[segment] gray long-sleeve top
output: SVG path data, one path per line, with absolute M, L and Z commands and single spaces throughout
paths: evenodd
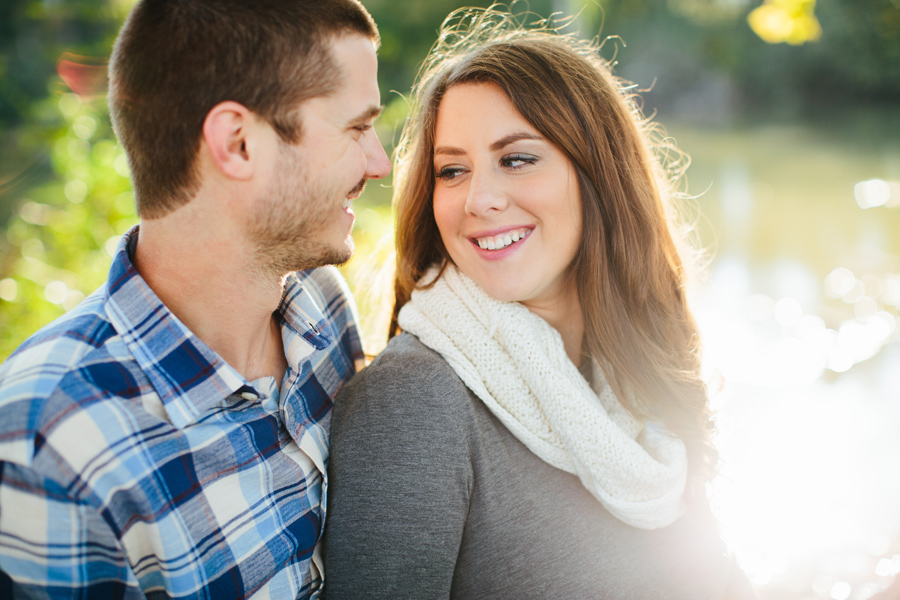
M 667 528 L 649 531 L 632 528 L 611 516 L 583 486 L 577 477 L 544 463 L 513 436 L 465 386 L 443 359 L 412 336 L 404 333 L 391 341 L 385 351 L 337 395 L 332 426 L 325 545 L 325 589 L 328 600 L 378 598 L 633 599 L 724 599 L 732 561 L 726 558 L 714 524 L 709 516 L 688 514 Z

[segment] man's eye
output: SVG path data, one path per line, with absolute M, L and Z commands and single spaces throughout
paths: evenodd
M 362 124 L 364 125 L 359 125 L 354 127 L 356 130 L 364 133 L 369 130 L 372 129 L 373 125 L 371 124 Z

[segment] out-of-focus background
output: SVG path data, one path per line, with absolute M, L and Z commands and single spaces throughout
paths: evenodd
M 705 359 L 718 411 L 722 474 L 711 491 L 726 539 L 763 599 L 864 600 L 889 587 L 900 573 L 900 296 L 900 0 L 532 0 L 527 8 L 539 15 L 579 15 L 568 30 L 605 40 L 602 52 L 641 93 L 644 107 L 693 160 L 683 187 L 692 198 L 685 206 L 709 265 L 692 286 L 695 310 L 704 335 Z M 104 281 L 118 237 L 136 222 L 126 161 L 111 132 L 105 105 L 105 65 L 114 35 L 134 0 L 5 0 L 0 6 L 0 361 L 29 335 L 73 306 Z M 377 129 L 390 153 L 407 112 L 407 92 L 443 18 L 460 3 L 453 0 L 364 0 L 381 28 L 380 79 L 386 111 Z M 344 269 L 359 298 L 370 351 L 384 344 L 384 268 L 391 254 L 391 182 L 373 182 L 355 206 L 357 255 Z

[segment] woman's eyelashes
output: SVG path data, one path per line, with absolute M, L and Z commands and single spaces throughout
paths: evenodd
M 511 154 L 500 159 L 500 165 L 509 169 L 519 169 L 528 165 L 532 165 L 536 163 L 538 159 L 534 155 L 520 154 Z
M 500 167 L 509 170 L 517 170 L 536 163 L 539 159 L 535 156 L 527 154 L 517 153 L 503 156 L 499 161 Z M 435 178 L 447 181 L 452 180 L 468 170 L 459 166 L 445 166 L 435 169 Z
M 435 178 L 447 181 L 451 180 L 455 178 L 459 175 L 464 172 L 464 168 L 453 166 L 444 166 L 446 167 L 437 168 L 435 171 Z

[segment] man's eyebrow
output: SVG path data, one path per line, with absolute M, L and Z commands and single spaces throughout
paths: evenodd
M 367 122 L 376 118 L 384 111 L 384 105 L 373 105 L 358 116 L 350 121 L 351 125 L 354 125 Z
M 543 140 L 544 138 L 534 133 L 530 133 L 526 131 L 522 131 L 504 136 L 495 142 L 490 147 L 492 153 L 502 149 L 511 144 L 520 140 Z M 451 146 L 439 146 L 434 149 L 434 155 L 442 154 L 446 156 L 461 156 L 465 154 L 465 150 Z

